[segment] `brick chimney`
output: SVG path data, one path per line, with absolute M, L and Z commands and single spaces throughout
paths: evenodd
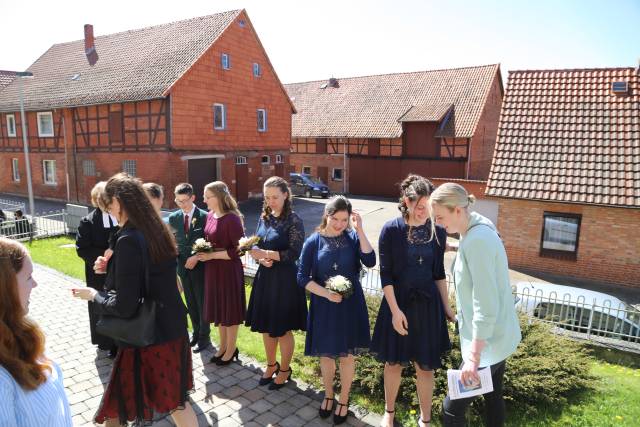
M 98 59 L 98 55 L 95 46 L 95 42 L 93 30 L 93 26 L 90 24 L 84 24 L 84 32 L 85 52 L 90 66 L 94 66 Z

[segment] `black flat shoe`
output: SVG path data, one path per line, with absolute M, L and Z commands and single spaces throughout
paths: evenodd
M 198 353 L 204 350 L 205 350 L 211 346 L 211 343 L 198 343 L 198 345 L 193 349 L 193 353 Z
M 267 368 L 272 368 L 270 367 L 278 366 L 277 367 L 273 374 L 269 377 L 261 377 L 259 381 L 259 385 L 262 386 L 269 384 L 272 380 L 274 375 L 275 375 L 279 372 L 280 368 L 279 362 L 276 361 L 275 363 L 270 365 L 268 363 Z
M 338 408 L 347 406 L 347 414 L 343 416 L 334 413 L 333 417 L 334 425 L 338 425 L 343 423 L 347 420 L 348 416 L 348 411 L 349 401 L 345 404 L 341 404 L 339 401 L 336 406 L 338 407 Z M 340 408 L 338 412 L 342 412 Z
M 331 404 L 331 408 L 322 409 L 322 403 L 319 409 L 319 416 L 324 419 L 328 418 L 331 414 L 333 409 L 333 404 Z M 332 402 L 336 399 L 332 398 L 325 397 L 322 402 L 323 404 L 325 400 L 329 402 Z
M 239 362 L 239 351 L 237 347 L 231 358 L 227 360 L 222 359 L 222 356 L 215 362 L 217 366 L 225 366 L 231 364 L 234 359 Z
M 287 377 L 283 383 L 279 384 L 275 382 L 275 378 L 268 387 L 269 390 L 277 390 L 285 386 L 291 379 L 292 373 L 292 371 L 291 366 L 288 370 L 280 371 L 281 372 L 289 372 L 288 376 Z

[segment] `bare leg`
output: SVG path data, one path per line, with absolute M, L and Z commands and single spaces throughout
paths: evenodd
M 223 357 L 224 360 L 229 360 L 233 355 L 236 349 L 237 336 L 239 328 L 239 325 L 235 325 L 226 327 L 227 331 L 226 332 L 226 344 L 225 348 L 226 350 Z
M 263 340 L 267 362 L 267 366 L 264 373 L 263 378 L 270 378 L 275 372 L 277 368 L 276 363 L 277 356 L 276 351 L 277 353 L 278 338 L 270 337 L 268 333 L 263 333 Z
M 431 417 L 432 398 L 434 385 L 434 372 L 422 370 L 416 365 L 415 367 L 417 380 L 416 383 L 417 392 L 419 400 L 421 413 L 420 416 L 422 421 L 419 423 L 419 427 L 422 427 L 430 423 Z
M 355 373 L 355 358 L 352 354 L 346 357 L 340 357 L 340 364 L 339 366 L 341 386 L 339 403 L 340 403 L 346 406 L 339 406 L 339 413 L 335 412 L 338 416 L 345 416 L 348 412 L 348 406 L 350 390 Z
M 218 328 L 219 332 L 219 346 L 218 350 L 215 355 L 215 357 L 220 357 L 225 354 L 227 341 L 226 342 L 227 334 L 227 327 L 223 326 L 219 326 Z
M 281 370 L 274 382 L 278 384 L 281 384 L 285 382 L 289 375 L 290 363 L 293 355 L 294 349 L 295 344 L 294 337 L 291 331 L 288 331 L 286 334 L 278 338 L 278 341 L 280 345 L 281 363 Z
M 335 377 L 335 373 L 336 367 L 334 359 L 326 357 L 320 357 L 320 365 L 322 376 L 323 383 L 325 390 L 325 397 L 333 399 L 334 397 L 334 393 L 333 382 Z M 330 410 L 333 404 L 332 401 L 323 400 L 322 407 L 324 409 Z
M 380 426 L 389 427 L 393 427 L 395 412 L 395 404 L 401 381 L 401 376 L 403 368 L 400 364 L 391 365 L 385 362 L 384 373 L 385 406 L 385 412 Z M 391 411 L 393 412 L 386 412 Z
M 185 406 L 184 409 L 174 411 L 171 415 L 177 427 L 198 427 L 198 423 L 196 415 L 192 407 L 189 402 L 185 402 Z

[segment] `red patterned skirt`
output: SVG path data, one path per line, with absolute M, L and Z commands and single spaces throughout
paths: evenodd
M 134 420 L 140 424 L 162 417 L 175 410 L 184 408 L 188 393 L 193 389 L 192 356 L 187 337 L 182 337 L 173 341 L 141 348 L 120 348 L 115 359 L 108 385 L 94 419 L 96 423 L 102 424 L 105 420 L 118 418 L 121 424 Z

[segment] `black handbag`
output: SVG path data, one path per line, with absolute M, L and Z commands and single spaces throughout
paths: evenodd
M 144 271 L 144 287 L 143 294 L 140 299 L 136 313 L 131 318 L 125 318 L 103 314 L 96 324 L 96 331 L 101 334 L 111 338 L 118 342 L 134 347 L 145 347 L 155 343 L 156 333 L 156 325 L 157 303 L 155 300 L 145 297 L 150 294 L 149 289 L 149 264 L 147 246 L 139 231 L 133 230 L 131 234 L 135 236 L 141 247 Z

